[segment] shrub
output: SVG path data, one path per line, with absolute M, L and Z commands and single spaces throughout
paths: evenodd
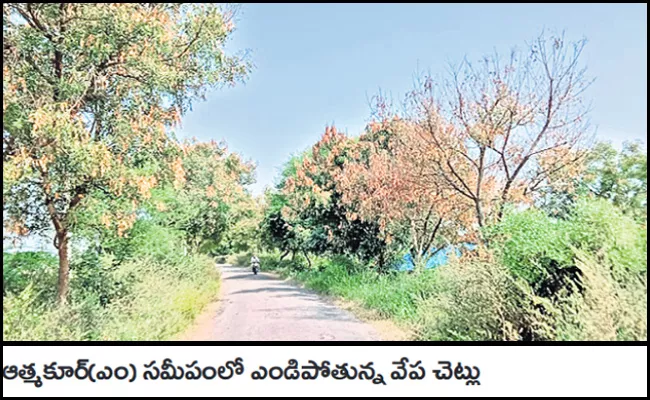
M 188 251 L 184 244 L 183 232 L 167 227 L 158 225 L 151 221 L 141 220 L 136 223 L 133 229 L 129 242 L 130 246 L 130 258 L 152 257 L 155 261 L 177 264 L 187 255 Z
M 576 249 L 594 255 L 599 262 L 609 265 L 614 279 L 624 279 L 628 270 L 640 274 L 645 273 L 647 269 L 647 246 L 645 229 L 632 218 L 625 215 L 613 205 L 604 200 L 581 200 L 571 211 L 566 221 L 554 219 L 535 209 L 508 214 L 500 223 L 487 229 L 486 233 L 492 247 L 502 263 L 507 266 L 513 274 L 526 280 L 538 294 L 548 297 L 554 297 L 560 289 L 569 287 L 581 290 L 580 268 L 576 267 Z M 576 285 L 565 286 L 568 281 Z
M 43 302 L 31 284 L 18 294 L 11 293 L 3 297 L 3 340 L 32 341 L 50 341 L 63 340 L 68 341 L 89 340 L 93 338 L 93 333 L 101 327 L 104 310 L 91 300 L 73 303 L 58 307 L 49 301 Z
M 204 255 L 190 255 L 181 263 L 171 268 L 165 264 L 159 264 L 153 257 L 126 262 L 116 270 L 114 279 L 118 281 L 128 276 L 137 277 L 132 283 L 133 290 L 122 296 L 116 297 L 109 303 L 102 307 L 98 292 L 91 290 L 84 290 L 77 293 L 65 307 L 56 307 L 52 301 L 44 302 L 38 299 L 31 283 L 19 294 L 10 294 L 3 298 L 3 340 L 167 340 L 179 333 L 189 325 L 206 304 L 218 294 L 219 281 L 213 260 Z
M 596 260 L 594 256 L 577 249 L 577 264 L 582 272 L 584 289 L 581 293 L 575 291 L 558 302 L 554 311 L 557 321 L 556 340 L 602 340 L 606 341 L 621 340 L 647 340 L 647 276 L 643 274 L 638 274 L 633 271 L 627 271 L 622 279 L 613 279 L 610 272 L 611 266 Z
M 174 268 L 163 269 L 152 259 L 135 260 L 123 266 L 123 273 L 143 277 L 134 284 L 134 295 L 121 298 L 107 307 L 107 317 L 101 333 L 101 340 L 163 340 L 168 339 L 179 333 L 189 325 L 203 308 L 207 304 L 218 294 L 219 278 L 212 259 L 203 255 L 192 255 Z
M 105 306 L 117 298 L 125 297 L 133 292 L 133 285 L 136 278 L 131 275 L 120 274 L 120 265 L 112 254 L 106 253 L 100 255 L 93 251 L 87 251 L 72 263 L 71 296 L 74 300 L 82 300 L 90 297 L 95 298 L 101 306 Z
M 56 257 L 46 252 L 21 252 L 16 254 L 3 253 L 3 296 L 11 294 L 16 295 L 25 290 L 31 282 L 35 296 L 43 300 L 53 296 L 56 290 L 58 267 L 58 261 Z
M 90 248 L 72 262 L 70 303 L 61 307 L 54 304 L 56 284 L 56 259 L 26 254 L 6 257 L 4 261 L 3 340 L 168 340 L 188 326 L 205 305 L 218 294 L 219 280 L 214 261 L 209 256 L 185 252 L 181 233 L 170 228 L 156 225 L 149 221 L 139 221 L 129 238 L 118 244 L 120 261 L 110 252 Z
M 565 222 L 552 219 L 541 211 L 536 209 L 513 213 L 509 213 L 499 224 L 489 228 L 487 234 L 491 244 L 502 263 L 516 276 L 524 279 L 533 286 L 540 286 L 544 280 L 549 278 L 551 270 L 558 267 L 563 268 L 573 266 L 573 255 L 570 249 L 570 239 Z
M 238 254 L 233 254 L 226 257 L 226 262 L 229 264 L 237 266 L 247 266 L 250 264 L 250 260 L 253 254 L 249 253 L 236 253 Z
M 423 340 L 457 340 L 461 341 L 488 340 L 500 340 L 547 339 L 551 334 L 549 324 L 542 315 L 535 309 L 534 304 L 543 300 L 534 295 L 530 287 L 525 280 L 511 274 L 508 267 L 489 258 L 459 261 L 454 259 L 447 265 L 437 268 L 435 284 L 431 289 L 431 296 L 417 303 L 418 337 Z
M 610 264 L 615 277 L 622 279 L 628 271 L 644 274 L 647 270 L 647 232 L 644 226 L 638 223 L 631 217 L 624 214 L 616 207 L 605 200 L 583 200 L 577 204 L 569 219 L 570 229 L 569 236 L 573 246 L 589 254 L 593 254 L 600 258 L 600 261 Z

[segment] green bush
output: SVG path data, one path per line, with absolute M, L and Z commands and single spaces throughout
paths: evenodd
M 90 297 L 96 298 L 103 307 L 117 299 L 126 297 L 134 291 L 134 286 L 142 273 L 174 273 L 173 269 L 184 262 L 186 252 L 181 233 L 171 228 L 158 225 L 150 221 L 142 220 L 136 223 L 128 238 L 123 238 L 119 246 L 115 243 L 100 253 L 95 248 L 90 248 L 74 259 L 71 266 L 72 274 L 71 285 L 73 298 L 80 300 Z M 150 258 L 152 271 L 137 270 L 126 268 L 132 260 L 141 260 Z M 117 249 L 118 254 L 117 258 L 113 251 Z M 186 271 L 190 276 L 193 271 Z
M 610 264 L 617 279 L 623 276 L 629 271 L 644 274 L 647 270 L 647 232 L 644 226 L 638 223 L 631 217 L 622 213 L 619 209 L 607 201 L 602 200 L 583 200 L 577 204 L 569 219 L 570 232 L 569 234 L 572 246 L 588 253 L 596 255 L 602 262 Z
M 462 260 L 454 260 L 447 265 L 437 268 L 435 284 L 431 288 L 432 295 L 417 303 L 417 315 L 418 337 L 423 340 L 485 341 L 502 340 L 548 340 L 552 335 L 552 327 L 533 305 L 545 301 L 535 296 L 526 281 L 512 274 L 508 267 L 491 259 Z
M 93 251 L 85 251 L 82 256 L 72 262 L 71 297 L 75 300 L 83 301 L 89 297 L 95 298 L 101 306 L 105 306 L 114 300 L 128 295 L 133 292 L 134 276 L 120 276 L 119 271 L 120 265 L 112 254 L 106 253 L 100 255 Z
M 172 268 L 151 258 L 130 261 L 121 265 L 114 279 L 120 280 L 127 276 L 138 277 L 133 283 L 133 290 L 126 295 L 114 298 L 109 304 L 102 306 L 98 293 L 88 290 L 76 294 L 65 307 L 56 307 L 52 301 L 43 302 L 38 299 L 31 283 L 19 294 L 10 294 L 3 298 L 3 340 L 163 340 L 171 338 L 188 327 L 196 316 L 218 293 L 219 279 L 212 259 L 203 255 L 190 255 L 182 262 Z
M 528 282 L 512 274 L 508 267 L 493 260 L 466 260 L 462 262 L 455 261 L 437 269 L 435 284 L 430 288 L 433 295 L 417 304 L 417 337 L 423 340 L 459 340 L 463 341 L 490 340 L 584 341 L 647 340 L 647 277 L 628 270 L 624 285 L 613 278 L 608 265 L 604 265 L 588 253 L 575 249 L 576 263 L 581 272 L 580 288 L 569 288 L 574 282 L 566 281 L 563 288 L 553 300 L 537 296 Z
M 69 341 L 90 340 L 98 338 L 96 332 L 101 329 L 105 311 L 102 307 L 90 300 L 76 302 L 60 307 L 55 307 L 53 302 L 41 302 L 31 284 L 26 289 L 17 294 L 10 294 L 3 297 L 3 340 L 30 341 Z
M 548 216 L 539 210 L 533 209 L 520 212 L 510 213 L 498 224 L 485 230 L 491 245 L 503 264 L 515 275 L 524 279 L 536 289 L 548 283 L 549 279 L 560 270 L 565 269 L 577 270 L 576 263 L 576 249 L 595 255 L 599 261 L 610 266 L 615 278 L 620 279 L 629 271 L 645 273 L 647 269 L 647 234 L 644 227 L 605 200 L 581 200 L 571 211 L 567 219 L 559 220 Z
M 218 293 L 219 279 L 213 259 L 204 255 L 185 252 L 182 235 L 173 229 L 142 220 L 119 247 L 121 260 L 105 250 L 100 254 L 94 249 L 89 249 L 71 262 L 71 293 L 69 304 L 57 307 L 54 302 L 56 285 L 56 259 L 26 254 L 4 257 L 5 295 L 3 299 L 3 340 L 167 340 L 188 327 L 196 316 Z
M 32 289 L 37 297 L 44 299 L 54 296 L 56 289 L 58 266 L 58 259 L 54 256 L 45 252 L 22 252 L 14 254 L 8 253 L 3 253 L 3 296 L 10 295 L 16 295 L 25 290 L 30 283 L 32 284 Z
M 101 334 L 101 340 L 163 340 L 168 339 L 181 332 L 189 325 L 203 308 L 207 304 L 218 294 L 219 278 L 212 259 L 204 255 L 194 255 L 188 257 L 174 268 L 167 269 L 157 263 L 152 259 L 143 259 L 123 265 L 123 273 L 143 277 L 134 284 L 134 295 L 121 298 L 107 307 L 107 315 Z
M 240 254 L 231 255 L 228 259 L 228 263 L 239 266 L 249 266 L 250 264 L 250 260 L 252 256 L 252 254 L 248 253 L 238 253 Z
M 228 263 L 228 255 L 218 255 L 214 257 L 216 263 L 220 264 L 224 264 Z
M 570 237 L 567 224 L 563 221 L 553 219 L 538 209 L 532 209 L 521 212 L 510 213 L 497 225 L 488 228 L 486 232 L 492 246 L 495 250 L 503 264 L 516 276 L 524 279 L 531 285 L 539 285 L 548 278 L 551 269 L 568 267 L 573 265 L 573 255 L 570 249 Z
M 556 332 L 554 340 L 592 340 L 605 341 L 624 340 L 647 341 L 647 276 L 633 271 L 618 272 L 624 274 L 620 279 L 612 279 L 611 266 L 598 261 L 594 255 L 576 249 L 577 257 L 577 264 L 582 273 L 582 283 L 585 289 L 580 292 L 573 290 L 572 294 L 563 298 L 555 304 L 552 313 L 555 319 Z
M 130 247 L 130 258 L 150 257 L 157 261 L 174 264 L 182 262 L 188 251 L 184 244 L 184 238 L 182 232 L 174 229 L 156 224 L 152 221 L 142 220 L 136 223 L 130 234 L 131 238 L 129 241 Z

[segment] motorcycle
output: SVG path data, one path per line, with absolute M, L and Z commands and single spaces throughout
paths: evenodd
M 252 270 L 255 276 L 256 274 L 257 276 L 259 269 L 259 262 L 253 262 L 252 265 Z

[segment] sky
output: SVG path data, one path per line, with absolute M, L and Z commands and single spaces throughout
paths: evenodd
M 326 125 L 332 124 L 351 135 L 360 134 L 371 116 L 368 99 L 382 90 L 398 101 L 411 88 L 416 70 L 442 73 L 449 63 L 464 59 L 475 60 L 495 50 L 506 52 L 514 46 L 522 47 L 545 30 L 565 33 L 568 40 L 588 39 L 582 59 L 595 81 L 584 97 L 593 102 L 591 121 L 599 137 L 620 146 L 623 141 L 647 137 L 647 4 L 243 4 L 238 17 L 237 28 L 227 48 L 232 53 L 249 50 L 249 56 L 255 66 L 246 83 L 211 92 L 205 102 L 197 103 L 185 117 L 178 135 L 203 140 L 226 140 L 230 149 L 257 163 L 257 183 L 250 188 L 256 194 L 262 193 L 265 186 L 272 185 L 282 166 L 291 155 L 305 150 L 320 138 Z

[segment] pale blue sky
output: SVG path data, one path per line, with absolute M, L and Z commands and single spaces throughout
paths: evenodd
M 543 30 L 566 31 L 568 39 L 588 38 L 583 58 L 596 81 L 586 94 L 593 102 L 592 123 L 598 127 L 599 136 L 619 144 L 624 140 L 646 137 L 647 127 L 647 4 L 389 4 L 244 4 L 236 31 L 229 47 L 233 49 L 250 49 L 255 68 L 246 84 L 212 93 L 206 102 L 198 103 L 183 121 L 182 136 L 195 136 L 201 140 L 226 139 L 230 148 L 258 162 L 258 183 L 253 186 L 255 194 L 271 183 L 290 154 L 303 150 L 318 140 L 326 124 L 336 123 L 337 127 L 355 135 L 360 133 L 369 117 L 368 98 L 382 89 L 391 93 L 396 100 L 412 86 L 414 74 L 418 68 L 441 73 L 449 61 L 460 61 L 466 54 L 471 61 L 496 49 L 507 50 L 513 46 L 522 46 Z

